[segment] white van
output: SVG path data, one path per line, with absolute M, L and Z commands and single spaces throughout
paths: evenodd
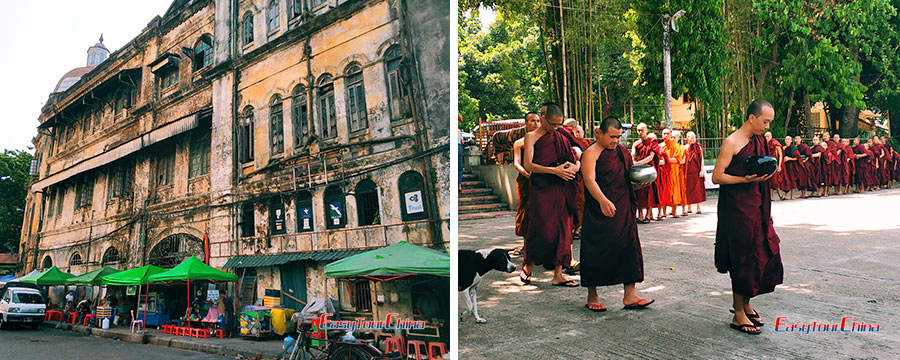
M 2 328 L 7 324 L 19 323 L 35 328 L 44 320 L 46 306 L 43 298 L 37 286 L 30 284 L 15 282 L 11 282 L 4 285 L 0 290 L 0 328 Z

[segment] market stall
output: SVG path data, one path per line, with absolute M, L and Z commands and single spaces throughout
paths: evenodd
M 191 282 L 205 281 L 237 281 L 238 277 L 233 274 L 219 270 L 204 263 L 195 256 L 191 256 L 180 264 L 169 270 L 150 276 L 148 280 L 154 283 L 164 283 L 169 284 L 182 281 L 186 283 L 187 309 L 184 316 L 178 319 L 181 327 L 193 328 L 216 329 L 218 322 L 218 310 L 212 306 L 204 310 L 201 304 L 210 300 L 207 292 L 201 287 L 192 300 L 191 287 Z M 217 295 L 217 291 L 211 294 Z
M 404 331 L 404 336 L 409 340 L 449 343 L 449 290 L 450 258 L 447 253 L 401 241 L 391 245 L 346 258 L 326 265 L 325 273 L 328 278 L 359 280 L 370 280 L 375 282 L 373 318 L 383 320 L 388 314 L 396 313 L 403 319 L 422 320 L 426 322 L 426 329 L 412 329 Z
M 93 288 L 102 285 L 102 277 L 120 272 L 121 270 L 109 267 L 102 267 L 84 274 L 67 279 L 66 285 L 87 286 Z M 100 305 L 99 296 L 99 290 L 94 297 L 92 303 L 93 305 L 91 311 L 90 319 L 96 318 L 96 306 Z M 81 323 L 88 323 L 87 319 Z
M 143 292 L 144 304 L 143 311 L 138 311 L 135 317 L 139 317 L 143 320 L 145 325 L 156 326 L 169 323 L 168 315 L 159 311 L 155 308 L 151 309 L 147 306 L 149 303 L 149 294 L 148 278 L 152 275 L 167 271 L 165 269 L 151 265 L 147 265 L 142 267 L 123 271 L 101 277 L 101 283 L 105 285 L 126 286 L 139 286 L 137 293 L 138 299 L 137 304 L 140 305 L 140 299 Z M 120 309 L 127 309 L 132 310 L 135 308 L 128 305 L 120 304 Z M 120 317 L 126 314 L 119 314 Z

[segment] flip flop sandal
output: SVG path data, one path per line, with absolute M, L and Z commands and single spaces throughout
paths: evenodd
M 649 305 L 655 302 L 655 300 L 651 300 L 643 298 L 640 299 L 631 304 L 626 304 L 623 309 L 628 309 L 632 310 L 643 309 L 647 308 Z M 649 302 L 645 304 L 640 304 L 640 302 L 645 300 L 649 300 Z
M 602 304 L 598 303 L 596 304 L 591 303 L 587 303 L 586 305 L 585 303 L 585 308 L 591 311 L 596 312 L 603 312 L 607 311 L 606 307 Z
M 761 318 L 757 311 L 755 314 L 750 315 L 746 315 L 747 317 L 752 323 L 758 327 L 761 327 L 765 325 L 760 319 L 762 319 Z
M 743 333 L 754 335 L 758 335 L 762 332 L 761 329 L 756 328 L 756 331 L 750 330 L 748 330 L 757 326 L 751 324 L 747 324 L 737 325 L 731 322 L 730 326 L 731 328 L 739 331 Z
M 552 286 L 565 287 L 577 287 L 581 285 L 573 280 L 567 280 L 567 281 L 560 283 L 551 283 Z
M 520 280 L 523 284 L 524 285 L 530 284 L 531 282 L 531 278 L 532 274 L 525 274 L 524 271 L 521 271 L 519 275 Z M 525 275 L 525 277 L 522 276 Z

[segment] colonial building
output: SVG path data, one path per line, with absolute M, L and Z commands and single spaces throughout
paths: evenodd
M 176 0 L 162 17 L 157 16 L 130 42 L 111 54 L 101 42 L 89 48 L 87 64 L 63 75 L 42 110 L 34 143 L 38 171 L 31 184 L 21 242 L 21 260 L 26 271 L 55 266 L 78 275 L 101 266 L 128 268 L 151 264 L 170 268 L 191 254 L 241 275 L 243 304 L 263 295 L 266 290 L 282 290 L 291 306 L 312 296 L 341 296 L 348 310 L 371 315 L 374 286 L 324 279 L 324 264 L 369 249 L 403 241 L 446 249 L 449 235 L 449 5 L 443 0 Z

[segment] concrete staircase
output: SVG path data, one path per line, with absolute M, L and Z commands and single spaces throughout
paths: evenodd
M 493 194 L 493 190 L 486 186 L 484 182 L 476 174 L 465 172 L 461 180 L 462 190 L 459 194 L 458 206 L 459 216 L 459 220 L 488 218 L 500 216 L 514 215 L 515 211 L 510 211 L 508 205 L 500 201 L 499 197 Z

